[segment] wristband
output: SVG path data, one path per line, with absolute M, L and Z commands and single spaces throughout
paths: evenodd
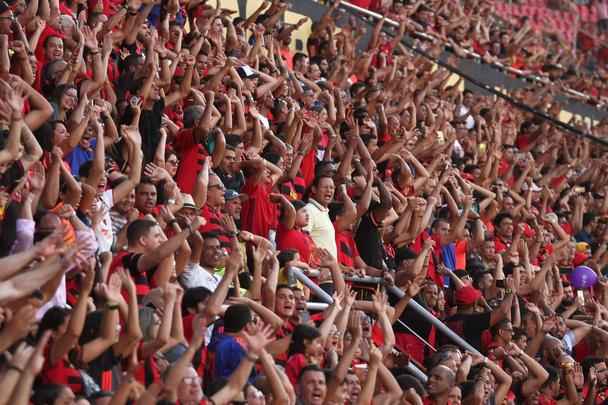
M 505 291 L 505 293 L 506 295 L 513 294 L 513 290 L 509 288 L 508 287 Z
M 23 373 L 24 370 L 13 364 L 8 363 L 7 368 L 9 370 L 14 370 L 18 372 L 19 373 Z
M 177 219 L 174 218 L 170 220 L 167 223 L 168 226 L 170 226 L 174 224 L 177 224 L 178 220 L 177 222 Z
M 245 358 L 253 363 L 256 363 L 258 361 L 259 357 L 260 356 L 256 356 L 251 353 L 248 352 L 245 357 L 247 357 Z
M 118 305 L 120 304 L 114 303 L 110 303 L 112 304 L 107 304 L 106 309 L 111 310 L 118 310 L 120 306 Z

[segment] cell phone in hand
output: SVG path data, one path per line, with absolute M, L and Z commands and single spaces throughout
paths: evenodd
M 580 306 L 585 306 L 585 300 L 584 293 L 582 290 L 578 290 L 577 293 L 577 299 L 579 302 Z
M 131 107 L 137 107 L 140 101 L 140 97 L 136 96 L 132 96 L 134 97 L 131 97 L 130 102 Z

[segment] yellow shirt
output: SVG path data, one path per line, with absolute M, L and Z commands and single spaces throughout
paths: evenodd
M 309 215 L 309 221 L 307 225 L 304 229 L 308 232 L 318 248 L 322 248 L 328 250 L 334 258 L 337 258 L 337 248 L 335 238 L 335 230 L 329 216 L 329 209 L 324 207 L 313 199 L 310 199 L 308 204 L 304 207 L 307 211 Z

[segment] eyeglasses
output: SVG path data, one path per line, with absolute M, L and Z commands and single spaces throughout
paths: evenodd
M 179 164 L 179 160 L 175 159 L 176 160 L 167 160 L 166 163 L 170 164 L 175 166 Z
M 198 384 L 201 382 L 201 378 L 197 376 L 198 377 L 184 377 L 182 381 L 186 384 L 189 385 L 193 385 Z

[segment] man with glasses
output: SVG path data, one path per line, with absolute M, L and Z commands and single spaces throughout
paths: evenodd
M 12 11 L 8 4 L 4 1 L 0 1 L 0 34 L 7 35 L 12 35 L 12 25 L 14 20 L 14 16 Z
M 488 351 L 490 351 L 498 348 L 502 348 L 504 349 L 512 342 L 514 330 L 511 321 L 507 319 L 503 319 L 497 324 L 492 328 L 492 332 L 493 338 L 492 342 L 488 346 Z
M 226 188 L 220 178 L 214 173 L 210 173 L 208 183 L 206 190 L 205 203 L 201 209 L 201 216 L 207 220 L 207 224 L 200 229 L 201 235 L 206 238 L 209 235 L 213 234 L 220 241 L 222 248 L 229 249 L 231 246 L 231 231 L 226 226 L 224 222 L 225 215 L 222 211 L 226 202 L 225 197 Z

